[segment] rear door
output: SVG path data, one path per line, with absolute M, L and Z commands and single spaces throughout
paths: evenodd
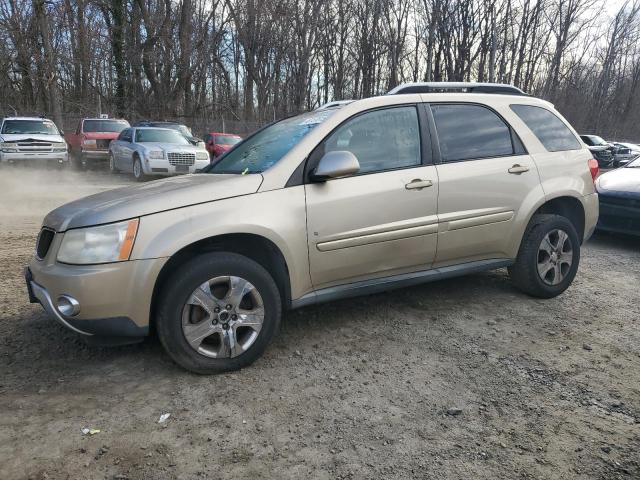
M 462 263 L 479 260 L 508 258 L 512 256 L 512 236 L 517 235 L 514 222 L 531 192 L 541 188 L 536 165 L 525 149 L 515 132 L 497 112 L 485 105 L 466 103 L 432 103 L 429 108 L 431 124 L 434 132 L 439 183 L 438 209 L 439 227 L 436 266 Z
M 345 122 L 330 134 L 310 157 L 308 170 L 325 152 L 343 150 L 353 152 L 360 164 L 360 173 L 349 177 L 330 180 L 323 183 L 306 183 L 306 188 L 308 242 L 311 277 L 315 288 L 430 268 L 436 251 L 438 179 L 436 169 L 431 163 L 430 148 L 421 128 L 427 124 L 426 114 L 418 105 L 403 105 L 377 109 L 358 114 Z

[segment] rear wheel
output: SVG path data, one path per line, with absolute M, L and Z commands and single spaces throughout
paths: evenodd
M 567 218 L 557 215 L 540 214 L 534 216 L 525 232 L 515 264 L 509 268 L 509 273 L 516 287 L 528 294 L 536 297 L 545 298 L 555 297 L 566 290 L 571 284 L 577 272 L 580 258 L 580 240 L 573 225 Z
M 239 369 L 248 365 L 260 357 L 278 329 L 281 315 L 281 303 L 279 291 L 272 277 L 261 265 L 246 257 L 231 253 L 216 252 L 199 256 L 176 271 L 166 283 L 159 297 L 157 324 L 158 335 L 165 349 L 175 362 L 190 371 L 202 374 L 217 373 Z

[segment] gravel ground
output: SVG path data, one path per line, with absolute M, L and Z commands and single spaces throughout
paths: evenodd
M 509 478 L 616 479 L 640 478 L 640 341 L 638 296 L 640 241 L 626 237 L 598 235 L 585 246 L 578 276 L 572 287 L 559 298 L 542 301 L 522 295 L 512 287 L 504 269 L 378 295 L 303 309 L 286 314 L 281 332 L 264 357 L 244 371 L 207 378 L 186 373 L 171 362 L 154 339 L 132 346 L 109 349 L 90 347 L 45 316 L 40 306 L 28 304 L 21 269 L 32 253 L 42 216 L 51 208 L 70 199 L 131 181 L 125 176 L 110 177 L 106 172 L 81 173 L 3 169 L 0 173 L 1 224 L 0 331 L 0 478 L 66 479 L 245 478 L 372 478 L 505 479 Z M 80 432 L 85 426 L 102 430 L 91 437 Z M 157 423 L 162 413 L 172 414 L 164 424 Z

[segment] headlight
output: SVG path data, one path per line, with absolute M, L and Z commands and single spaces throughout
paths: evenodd
M 65 147 L 57 147 L 52 150 L 55 152 L 67 152 L 67 148 Z
M 89 147 L 96 147 L 97 145 L 97 143 L 95 139 L 83 139 L 82 142 L 82 146 Z
M 134 219 L 117 223 L 94 227 L 70 230 L 65 233 L 57 257 L 58 262 L 72 264 L 93 264 L 125 261 L 129 259 L 134 243 L 139 221 L 138 219 Z
M 159 150 L 152 150 L 147 153 L 147 157 L 150 159 L 162 159 L 164 158 L 164 154 L 163 151 Z
M 1 142 L 0 145 L 0 149 L 5 153 L 17 153 L 17 144 L 15 143 L 5 142 Z
M 204 141 L 200 141 L 198 142 L 197 142 L 196 146 L 199 148 L 205 148 L 205 143 Z
M 197 152 L 196 157 L 197 160 L 208 160 L 209 158 L 209 153 L 207 152 Z

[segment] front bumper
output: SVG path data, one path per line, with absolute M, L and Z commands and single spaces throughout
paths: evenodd
M 196 160 L 194 164 L 189 166 L 181 166 L 171 165 L 167 159 L 145 159 L 143 169 L 147 175 L 157 175 L 168 176 L 184 174 L 191 174 L 200 172 L 204 168 L 210 164 L 210 159 L 200 160 Z
M 39 152 L 22 152 L 12 153 L 0 152 L 0 162 L 6 163 L 41 162 L 64 163 L 68 162 L 68 153 L 66 152 L 47 152 L 43 153 Z
M 608 195 L 600 193 L 599 197 L 600 201 L 600 215 L 597 227 L 598 230 L 635 235 L 640 235 L 640 197 L 636 197 L 628 195 Z
M 109 157 L 109 150 L 82 150 L 81 153 L 82 160 L 85 162 L 90 161 L 108 161 Z
M 42 261 L 34 258 L 25 271 L 25 275 L 30 301 L 40 303 L 48 314 L 68 329 L 87 336 L 120 337 L 142 337 L 148 335 L 150 311 L 155 281 L 166 259 L 138 260 L 100 265 L 65 265 L 46 258 Z M 61 295 L 75 299 L 79 305 L 79 311 L 71 316 L 63 314 L 56 304 Z

